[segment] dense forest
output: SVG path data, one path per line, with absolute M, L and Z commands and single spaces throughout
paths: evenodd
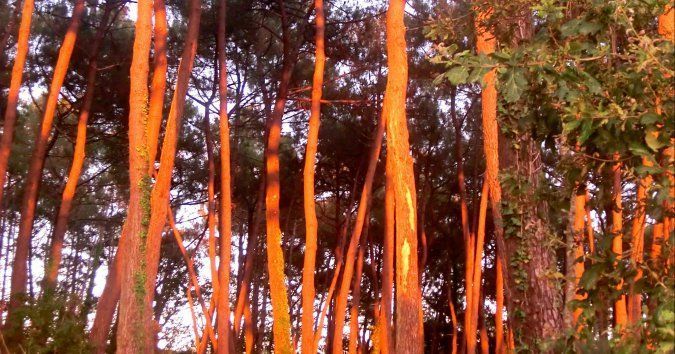
M 673 353 L 675 349 L 675 9 L 671 0 L 113 0 L 0 0 L 0 353 L 583 353 Z

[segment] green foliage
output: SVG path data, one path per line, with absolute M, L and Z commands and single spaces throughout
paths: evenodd
M 15 342 L 8 343 L 9 348 L 17 352 L 34 353 L 89 353 L 92 349 L 88 342 L 88 337 L 86 331 L 86 320 L 69 309 L 74 307 L 72 302 L 67 296 L 57 293 L 46 292 L 41 298 L 28 302 L 17 310 L 15 319 L 21 319 L 27 323 L 20 335 L 12 334 L 11 338 L 19 339 Z

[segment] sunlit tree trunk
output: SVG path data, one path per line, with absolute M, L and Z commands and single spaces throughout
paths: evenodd
M 584 262 L 582 258 L 584 255 L 584 247 L 586 204 L 587 193 L 584 186 L 579 185 L 575 187 L 571 200 L 570 216 L 571 226 L 569 230 L 571 240 L 567 254 L 567 267 L 566 302 L 568 304 L 573 300 L 582 300 L 586 297 L 578 294 L 577 293 L 579 281 L 584 272 Z M 571 309 L 565 309 L 566 315 L 566 325 L 570 327 L 577 327 L 578 320 L 583 310 L 580 307 L 571 312 L 571 318 L 569 317 Z
M 496 271 L 495 280 L 496 283 L 495 288 L 495 297 L 496 301 L 495 308 L 495 352 L 498 354 L 505 353 L 504 340 L 504 325 L 503 320 L 504 298 L 504 282 L 502 261 L 495 259 L 495 267 Z M 498 255 L 494 256 L 498 258 Z
M 613 183 L 612 192 L 613 197 L 612 214 L 612 252 L 617 256 L 617 261 L 621 260 L 623 253 L 623 238 L 622 187 L 622 179 L 621 164 L 618 153 L 614 155 L 614 163 L 612 167 L 612 179 Z M 627 323 L 626 297 L 622 294 L 614 301 L 614 316 L 615 326 L 622 329 Z M 623 288 L 623 282 L 620 282 L 616 289 L 620 290 Z
M 167 38 L 168 28 L 166 14 L 166 9 L 164 0 L 154 0 L 154 36 L 153 41 L 154 45 L 153 70 L 148 109 L 148 148 L 149 174 L 152 175 L 155 171 L 155 163 L 160 130 L 163 116 L 164 100 L 166 87 L 167 73 Z
M 349 326 L 350 330 L 349 335 L 348 354 L 356 354 L 359 346 L 358 328 L 359 320 L 359 312 L 361 296 L 361 286 L 364 256 L 366 245 L 365 243 L 360 245 L 356 262 L 356 272 L 353 284 L 352 299 L 352 305 L 350 309 L 350 324 Z M 363 231 L 364 235 L 364 239 L 367 239 L 368 225 L 367 221 Z
M 17 237 L 14 262 L 12 272 L 10 302 L 7 320 L 10 320 L 20 302 L 20 297 L 26 292 L 27 280 L 28 253 L 31 247 L 31 237 L 37 203 L 38 191 L 48 147 L 60 91 L 66 76 L 85 5 L 84 0 L 77 0 L 75 4 L 69 25 L 60 48 L 44 109 L 43 116 L 30 160 L 23 195 L 21 207 L 21 217 L 19 223 L 19 231 Z M 0 165 L 0 174 L 4 177 L 5 172 Z M 6 125 L 10 122 L 6 121 Z
M 220 292 L 217 304 L 217 319 L 218 339 L 221 344 L 218 348 L 218 353 L 228 353 L 230 339 L 230 275 L 232 220 L 231 190 L 230 139 L 229 125 L 227 113 L 227 65 L 225 53 L 226 47 L 226 0 L 220 0 L 218 10 L 218 33 L 217 37 L 218 47 L 219 81 L 219 124 L 221 165 L 220 182 L 221 186 L 220 205 L 220 237 L 219 254 L 220 258 L 219 273 Z
M 171 178 L 173 171 L 177 148 L 178 138 L 180 133 L 187 91 L 197 49 L 201 14 L 201 0 L 191 0 L 186 37 L 177 74 L 176 84 L 167 121 L 165 133 L 160 156 L 160 164 L 155 183 L 150 193 L 150 212 L 148 224 L 147 239 L 145 245 L 146 250 L 145 259 L 147 266 L 145 281 L 145 303 L 147 313 L 151 313 L 160 254 L 161 236 L 167 220 L 169 196 L 171 185 Z M 144 317 L 147 326 L 151 327 L 152 316 Z M 148 342 L 145 347 L 149 350 L 156 344 Z
M 383 354 L 393 353 L 395 341 L 393 335 L 392 328 L 393 316 L 392 312 L 394 283 L 395 223 L 395 216 L 394 193 L 391 169 L 394 162 L 390 162 L 392 156 L 388 151 L 386 156 L 385 189 L 385 225 L 384 230 L 382 278 L 381 303 L 380 313 L 382 326 L 379 330 L 381 350 Z
M 380 154 L 387 116 L 383 112 L 380 117 L 378 122 L 370 152 L 367 171 L 359 202 L 356 219 L 344 261 L 344 268 L 339 291 L 335 301 L 335 316 L 332 353 L 343 353 L 342 343 L 344 324 L 347 308 L 347 302 L 352 281 L 356 255 L 360 241 L 371 199 L 372 191 L 372 186 L 376 170 L 377 162 Z
M 486 180 L 489 188 L 490 202 L 495 230 L 495 239 L 497 246 L 498 259 L 503 263 L 503 269 L 507 269 L 505 253 L 506 249 L 504 238 L 501 208 L 502 192 L 499 180 L 499 129 L 497 121 L 497 93 L 495 84 L 496 78 L 496 70 L 494 69 L 483 75 L 481 96 L 483 135 L 483 143 L 486 162 Z M 496 47 L 496 38 L 488 29 L 484 28 L 482 22 L 486 21 L 491 15 L 492 9 L 478 12 L 475 24 L 477 34 L 476 45 L 478 54 L 490 54 L 494 52 Z M 505 272 L 505 290 L 508 296 L 508 272 Z
M 404 0 L 390 0 L 387 12 L 386 23 L 388 75 L 382 113 L 386 118 L 388 154 L 393 158 L 387 161 L 392 163 L 390 171 L 393 183 L 395 211 L 396 275 L 396 353 L 420 353 L 424 350 L 422 304 L 418 270 L 418 259 L 416 211 L 416 193 L 412 159 L 410 150 L 405 108 L 408 73 L 404 18 Z
M 112 8 L 109 4 L 106 4 L 100 25 L 96 33 L 89 60 L 86 82 L 85 94 L 78 119 L 76 136 L 73 157 L 66 184 L 63 191 L 57 218 L 52 237 L 49 259 L 46 263 L 44 285 L 46 289 L 55 289 L 58 273 L 61 262 L 64 237 L 67 231 L 70 214 L 73 200 L 84 163 L 85 155 L 85 148 L 87 137 L 87 126 L 94 95 L 98 64 L 98 57 L 99 48 L 105 34 L 108 23 L 108 18 Z
M 315 288 L 314 279 L 317 245 L 317 232 L 318 224 L 316 214 L 314 179 L 320 120 L 322 91 L 325 61 L 324 38 L 325 23 L 323 7 L 323 0 L 314 0 L 315 16 L 315 62 L 311 98 L 311 109 L 305 156 L 303 179 L 303 189 L 306 237 L 302 282 L 302 353 L 313 353 L 314 347 L 314 310 Z
M 139 0 L 132 59 L 130 70 L 129 127 L 129 158 L 130 194 L 126 221 L 128 232 L 127 248 L 121 261 L 122 265 L 121 286 L 117 334 L 117 353 L 134 353 L 147 352 L 146 343 L 153 335 L 150 326 L 146 326 L 144 318 L 152 316 L 152 312 L 145 304 L 145 287 L 146 265 L 145 258 L 147 230 L 147 222 L 150 212 L 150 177 L 148 173 L 147 146 L 147 119 L 149 60 L 152 32 L 152 17 L 153 5 L 151 0 Z
M 17 42 L 17 48 L 12 69 L 9 89 L 7 97 L 7 103 L 5 108 L 2 135 L 0 142 L 0 206 L 4 205 L 2 202 L 4 193 L 8 164 L 12 146 L 15 126 L 17 118 L 17 111 L 19 92 L 22 83 L 24 68 L 29 48 L 29 42 L 31 22 L 34 8 L 34 0 L 24 0 L 22 9 Z M 0 50 L 4 52 L 4 46 Z

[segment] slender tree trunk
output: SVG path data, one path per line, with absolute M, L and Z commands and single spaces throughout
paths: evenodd
M 579 281 L 584 272 L 584 262 L 582 258 L 584 255 L 584 234 L 585 230 L 586 198 L 587 193 L 584 186 L 579 185 L 575 187 L 574 192 L 571 199 L 570 216 L 571 225 L 569 235 L 571 242 L 568 242 L 567 263 L 566 303 L 570 303 L 573 300 L 582 300 L 586 297 L 578 294 L 577 293 Z M 577 326 L 578 320 L 583 310 L 579 308 L 572 311 L 569 309 L 565 309 L 566 315 L 566 326 L 571 327 Z
M 279 209 L 280 191 L 280 175 L 279 150 L 281 135 L 281 125 L 286 103 L 292 71 L 294 58 L 291 58 L 293 50 L 291 46 L 284 1 L 280 0 L 283 36 L 283 64 L 277 97 L 271 117 L 270 128 L 265 156 L 266 166 L 266 216 L 268 269 L 273 317 L 273 332 L 275 351 L 282 354 L 287 354 L 293 352 L 290 336 L 291 332 L 290 313 L 284 272 L 285 266 L 282 244 Z
M 259 229 L 262 222 L 265 193 L 265 182 L 263 177 L 260 182 L 259 191 L 256 203 L 253 219 L 248 228 L 248 234 L 247 253 L 245 257 L 243 274 L 240 283 L 236 304 L 234 316 L 234 331 L 238 336 L 240 333 L 241 320 L 249 293 L 254 267 L 254 260 L 257 250 Z
M 424 348 L 422 303 L 418 270 L 418 259 L 416 209 L 416 193 L 412 158 L 410 154 L 409 139 L 406 117 L 406 93 L 408 74 L 404 18 L 404 0 L 390 0 L 386 21 L 388 76 L 382 113 L 386 118 L 388 153 L 393 157 L 389 160 L 392 164 L 390 171 L 393 183 L 395 211 L 396 275 L 396 353 L 421 353 Z
M 622 187 L 621 164 L 619 161 L 619 155 L 615 153 L 614 158 L 615 162 L 612 168 L 613 187 L 612 190 L 613 195 L 612 218 L 612 251 L 616 256 L 618 261 L 621 260 L 623 252 L 623 240 Z M 614 314 L 615 326 L 622 329 L 627 323 L 626 297 L 622 294 L 615 300 L 614 307 Z M 616 287 L 620 291 L 623 287 L 623 281 Z
M 495 269 L 496 269 L 495 280 L 496 286 L 495 295 L 496 302 L 495 309 L 495 353 L 500 354 L 505 353 L 504 342 L 504 323 L 503 319 L 504 297 L 504 282 L 503 273 L 504 271 L 502 267 L 503 262 L 495 258 Z M 494 258 L 499 257 L 496 253 Z
M 470 353 L 475 353 L 476 347 L 476 336 L 478 329 L 480 315 L 482 286 L 482 258 L 485 235 L 489 189 L 487 182 L 484 182 L 481 194 L 479 212 L 477 231 L 475 239 L 472 239 L 472 244 L 466 245 L 474 250 L 470 253 L 475 258 L 467 260 L 467 267 L 470 271 L 469 276 L 471 280 L 467 280 L 467 295 L 470 290 L 470 296 L 467 296 L 467 302 L 468 316 L 465 313 L 465 326 L 467 345 L 467 351 Z M 482 339 L 481 340 L 481 346 L 483 346 Z M 466 320 L 467 316 L 470 320 Z
M 139 0 L 134 43 L 130 74 L 129 144 L 130 192 L 127 217 L 128 239 L 127 248 L 121 260 L 122 270 L 120 296 L 119 323 L 117 331 L 117 353 L 137 353 L 149 351 L 145 344 L 152 338 L 151 327 L 147 326 L 144 319 L 152 317 L 152 312 L 144 303 L 146 297 L 144 285 L 146 273 L 145 253 L 146 249 L 145 240 L 147 236 L 147 219 L 150 213 L 149 207 L 150 179 L 147 156 L 143 152 L 147 152 L 147 118 L 148 90 L 147 83 L 149 71 L 149 54 L 151 45 L 153 4 L 150 0 Z
M 25 292 L 27 279 L 27 265 L 28 256 L 31 246 L 31 238 L 38 195 L 38 191 L 48 147 L 60 91 L 66 76 L 85 5 L 84 0 L 77 0 L 75 4 L 69 25 L 60 48 L 45 106 L 44 113 L 31 157 L 22 200 L 21 211 L 12 275 L 10 302 L 7 318 L 10 322 L 15 310 L 21 303 L 20 299 Z M 0 174 L 3 181 L 5 172 L 0 160 Z
M 497 246 L 498 259 L 502 262 L 503 269 L 507 269 L 506 258 L 506 248 L 504 237 L 501 208 L 502 192 L 499 180 L 499 129 L 497 121 L 497 107 L 496 70 L 494 69 L 484 75 L 481 96 L 484 149 L 486 164 L 486 178 L 489 188 L 490 201 L 495 230 L 495 239 Z M 486 21 L 492 14 L 492 8 L 479 12 L 475 21 L 477 36 L 476 46 L 478 54 L 490 54 L 494 52 L 496 47 L 496 38 L 488 29 L 484 28 L 482 22 Z M 504 272 L 506 296 L 510 299 L 508 272 Z
M 344 270 L 339 292 L 335 300 L 335 309 L 334 340 L 332 348 L 332 353 L 343 353 L 342 343 L 344 324 L 347 308 L 347 302 L 353 275 L 355 259 L 368 210 L 371 201 L 372 187 L 378 159 L 380 154 L 387 116 L 382 114 L 378 122 L 370 152 L 367 170 L 361 194 L 355 224 L 351 236 L 350 241 L 344 261 Z
M 361 296 L 361 286 L 363 266 L 365 247 L 366 249 L 366 243 L 360 245 L 356 262 L 356 273 L 353 284 L 352 301 L 352 305 L 350 311 L 350 325 L 348 353 L 351 354 L 356 354 L 359 346 L 358 330 L 359 316 L 359 311 Z M 368 224 L 366 224 L 364 234 L 367 234 Z M 367 238 L 367 235 L 363 236 Z
M 0 205 L 4 205 L 2 203 L 9 159 L 12 146 L 15 126 L 17 118 L 17 110 L 20 86 L 21 88 L 24 69 L 29 48 L 29 42 L 31 22 L 34 9 L 34 0 L 24 0 L 22 9 L 17 42 L 17 48 L 11 75 L 10 83 L 5 110 L 2 136 L 0 140 Z M 3 46 L 0 50 L 5 51 Z
M 218 300 L 218 314 L 217 318 L 218 338 L 221 344 L 217 353 L 228 353 L 230 339 L 230 304 L 229 300 L 230 288 L 231 235 L 232 234 L 231 195 L 230 136 L 227 109 L 227 66 L 225 54 L 226 46 L 226 0 L 220 0 L 218 11 L 218 33 L 217 37 L 218 45 L 219 80 L 219 123 L 221 166 L 220 182 L 221 186 L 220 205 L 220 257 L 219 274 L 220 292 Z M 250 337 L 245 343 L 250 343 Z M 250 312 L 248 316 L 250 322 Z M 251 349 L 247 346 L 247 351 Z
M 459 334 L 458 333 L 458 323 L 456 315 L 454 303 L 452 295 L 452 287 L 449 281 L 447 286 L 448 290 L 448 300 L 451 318 L 452 333 L 451 346 L 451 354 L 457 354 L 457 347 Z
M 50 257 L 45 267 L 44 285 L 46 289 L 54 289 L 57 281 L 58 271 L 60 267 L 64 237 L 67 231 L 70 214 L 73 200 L 84 163 L 87 134 L 87 126 L 95 91 L 95 85 L 98 67 L 98 56 L 99 48 L 105 34 L 109 15 L 112 9 L 111 4 L 106 4 L 103 16 L 95 37 L 91 52 L 86 82 L 85 94 L 78 120 L 75 146 L 73 159 L 66 184 L 64 188 L 50 247 Z
M 166 87 L 167 73 L 167 40 L 168 28 L 166 14 L 166 9 L 164 0 L 154 0 L 154 47 L 153 70 L 148 109 L 148 148 L 149 174 L 152 175 L 155 171 L 155 163 L 159 139 L 159 135 L 163 116 L 164 100 Z
M 314 4 L 315 10 L 315 42 L 316 46 L 315 53 L 315 64 L 312 87 L 311 102 L 311 109 L 307 141 L 303 179 L 305 223 L 306 229 L 306 238 L 304 259 L 302 293 L 302 353 L 313 353 L 314 347 L 314 310 L 315 288 L 314 279 L 317 244 L 317 232 L 318 224 L 316 214 L 314 179 L 320 120 L 322 91 L 325 61 L 324 38 L 325 23 L 323 5 L 323 0 L 315 0 Z
M 5 27 L 4 32 L 0 40 L 0 67 L 4 67 L 4 60 L 5 52 L 7 49 L 7 45 L 15 26 L 19 15 L 19 11 L 21 3 L 21 0 L 17 0 L 14 4 L 14 7 L 7 23 Z
M 393 303 L 394 277 L 395 217 L 394 192 L 391 169 L 393 165 L 392 156 L 388 151 L 386 155 L 385 178 L 385 229 L 383 250 L 382 283 L 381 316 L 383 325 L 380 329 L 381 339 L 380 337 L 381 349 L 383 354 L 393 353 L 395 344 L 392 327 L 393 320 L 392 307 Z
M 186 96 L 190 77 L 198 44 L 199 30 L 202 9 L 200 0 L 191 0 L 186 37 L 177 76 L 176 84 L 167 121 L 160 159 L 160 165 L 155 184 L 150 193 L 150 212 L 147 235 L 147 240 L 145 244 L 147 269 L 145 281 L 145 304 L 147 313 L 151 313 L 160 254 L 161 236 L 167 220 L 169 196 L 178 140 L 181 128 Z M 145 317 L 146 326 L 150 326 L 151 317 Z M 147 342 L 146 348 L 154 348 L 154 343 Z

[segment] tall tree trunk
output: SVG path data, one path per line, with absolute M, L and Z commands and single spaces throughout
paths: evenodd
M 356 273 L 353 284 L 352 299 L 352 305 L 350 311 L 350 325 L 348 353 L 351 354 L 356 354 L 359 346 L 358 331 L 360 301 L 361 299 L 361 286 L 363 266 L 364 256 L 365 250 L 367 243 L 365 242 L 360 245 L 356 262 Z M 366 220 L 366 224 L 364 227 L 364 238 L 367 239 L 368 227 L 368 223 Z
M 164 0 L 154 0 L 155 30 L 154 46 L 155 45 L 154 69 L 150 97 L 148 107 L 149 119 L 148 136 L 153 136 L 152 141 L 148 141 L 148 174 L 151 175 L 155 172 L 154 167 L 157 145 L 159 129 L 161 125 L 166 76 L 166 18 Z M 124 259 L 124 255 L 128 246 L 127 220 L 125 220 L 116 252 L 105 283 L 104 290 L 99 298 L 96 308 L 96 313 L 89 337 L 96 353 L 105 353 L 105 345 L 112 322 L 115 310 L 120 297 L 120 281 Z
M 112 6 L 106 2 L 103 16 L 92 45 L 84 98 L 78 119 L 73 159 L 66 184 L 64 188 L 51 243 L 49 259 L 45 267 L 44 285 L 46 289 L 54 289 L 57 281 L 58 271 L 60 267 L 64 237 L 67 231 L 70 214 L 73 200 L 84 163 L 87 134 L 87 126 L 91 108 L 94 97 L 95 85 L 98 67 L 98 56 L 99 48 L 105 34 L 109 16 Z
M 422 303 L 418 271 L 418 259 L 416 209 L 416 193 L 412 158 L 410 152 L 406 115 L 406 93 L 408 73 L 404 18 L 404 0 L 390 0 L 386 21 L 388 76 L 382 112 L 386 119 L 388 154 L 392 154 L 390 171 L 393 183 L 395 211 L 396 275 L 396 353 L 421 353 L 424 348 Z
M 569 236 L 571 242 L 568 242 L 568 246 L 566 258 L 567 273 L 566 292 L 566 303 L 568 304 L 573 300 L 582 300 L 586 297 L 578 294 L 577 292 L 579 281 L 584 272 L 584 262 L 582 258 L 584 255 L 584 237 L 585 230 L 586 200 L 587 192 L 584 186 L 580 185 L 575 187 L 571 200 L 571 208 Z M 566 308 L 566 326 L 571 328 L 577 326 L 578 320 L 583 311 L 580 307 L 572 311 Z
M 344 259 L 344 267 L 342 279 L 340 286 L 339 292 L 335 300 L 335 322 L 334 327 L 332 353 L 343 353 L 342 343 L 344 324 L 347 308 L 347 302 L 353 276 L 355 259 L 370 203 L 371 203 L 372 187 L 378 159 L 380 154 L 387 116 L 383 112 L 380 116 L 371 148 L 370 153 L 367 170 L 360 198 L 354 227 L 351 236 L 346 255 Z
M 499 129 L 497 121 L 497 106 L 496 71 L 495 68 L 483 76 L 483 85 L 481 94 L 483 142 L 486 165 L 486 179 L 489 188 L 490 202 L 495 232 L 495 239 L 497 247 L 498 260 L 502 262 L 502 269 L 508 269 L 506 262 L 507 260 L 501 209 L 502 193 L 499 177 L 500 166 L 499 155 Z M 492 14 L 492 8 L 483 11 L 479 10 L 475 22 L 477 37 L 476 45 L 478 54 L 490 54 L 494 52 L 496 47 L 496 38 L 483 24 Z M 508 299 L 511 300 L 508 272 L 504 272 L 505 290 Z
M 395 216 L 394 193 L 391 169 L 393 165 L 392 159 L 392 155 L 388 151 L 386 155 L 385 178 L 385 228 L 383 246 L 383 254 L 381 304 L 381 309 L 382 326 L 380 329 L 380 340 L 381 350 L 383 354 L 393 353 L 395 342 L 392 329 L 393 317 L 392 310 L 393 300 L 392 296 L 394 289 L 394 275 L 395 231 Z
M 504 297 L 504 282 L 503 273 L 504 271 L 502 267 L 503 262 L 498 259 L 495 259 L 495 268 L 496 272 L 495 277 L 495 297 L 496 301 L 495 310 L 495 353 L 500 354 L 505 353 L 504 342 L 504 326 L 503 319 Z M 495 258 L 500 256 L 495 254 Z
M 16 243 L 15 258 L 13 266 L 9 309 L 7 318 L 10 322 L 15 311 L 21 303 L 20 299 L 25 292 L 27 279 L 27 266 L 28 254 L 31 247 L 31 237 L 35 215 L 40 181 L 49 143 L 60 91 L 66 76 L 85 5 L 84 0 L 77 0 L 75 4 L 69 25 L 60 48 L 45 106 L 44 113 L 29 164 L 29 168 L 25 184 L 21 207 L 21 217 L 19 223 L 19 230 Z M 4 176 L 5 171 L 3 170 L 0 161 L 0 174 Z
M 221 164 L 220 182 L 221 186 L 220 205 L 220 250 L 219 279 L 220 291 L 217 303 L 217 319 L 218 339 L 221 344 L 218 348 L 218 353 L 228 353 L 230 339 L 230 275 L 232 220 L 231 190 L 230 139 L 229 125 L 227 113 L 227 77 L 226 46 L 226 0 L 220 0 L 218 10 L 218 33 L 217 37 L 218 47 L 219 81 L 219 124 Z
M 149 217 L 150 177 L 148 173 L 147 146 L 147 118 L 148 90 L 147 83 L 149 72 L 149 55 L 151 44 L 153 3 L 149 0 L 139 0 L 132 59 L 130 71 L 129 128 L 129 157 L 130 193 L 126 223 L 128 230 L 127 248 L 121 260 L 122 269 L 117 336 L 117 353 L 133 353 L 148 352 L 146 344 L 153 336 L 150 326 L 146 325 L 144 318 L 152 318 L 152 312 L 144 303 L 146 296 L 145 291 L 146 263 L 145 259 L 147 231 L 147 221 Z
M 323 5 L 323 0 L 314 0 L 315 15 L 315 45 L 315 64 L 312 87 L 311 100 L 311 109 L 305 156 L 305 161 L 303 178 L 304 204 L 306 236 L 303 273 L 302 278 L 302 353 L 313 353 L 314 347 L 314 310 L 315 288 L 314 279 L 317 244 L 317 233 L 318 225 L 316 213 L 314 182 L 316 158 L 320 120 L 322 91 L 325 60 L 324 39 L 325 23 Z
M 6 53 L 8 43 L 17 21 L 19 15 L 19 11 L 21 3 L 21 0 L 15 0 L 14 7 L 11 13 L 8 21 L 5 27 L 4 32 L 0 40 L 0 67 L 4 67 L 4 57 Z
M 249 296 L 249 290 L 252 278 L 254 267 L 254 258 L 257 252 L 259 229 L 262 222 L 263 212 L 263 204 L 265 196 L 265 182 L 263 177 L 260 182 L 259 191 L 255 206 L 253 218 L 248 227 L 248 240 L 244 265 L 243 274 L 241 278 L 236 304 L 234 316 L 234 331 L 239 336 L 240 332 L 241 319 L 244 313 L 246 304 L 246 300 Z
M 4 193 L 8 164 L 12 146 L 15 126 L 17 118 L 17 111 L 19 92 L 22 82 L 23 74 L 29 47 L 29 42 L 31 22 L 34 9 L 34 0 L 24 0 L 22 9 L 17 42 L 17 48 L 11 75 L 10 83 L 5 110 L 2 134 L 0 141 L 0 206 L 4 204 L 2 202 Z M 0 50 L 5 51 L 3 46 Z
M 167 75 L 167 40 L 168 28 L 166 14 L 166 9 L 164 0 L 154 0 L 154 45 L 153 70 L 148 109 L 148 150 L 149 174 L 152 175 L 155 171 L 155 163 L 159 139 L 159 135 L 163 114 Z
M 474 250 L 466 254 L 472 258 L 468 258 L 466 262 L 467 274 L 466 284 L 467 294 L 467 313 L 465 313 L 465 333 L 467 344 L 467 352 L 471 353 L 475 353 L 477 340 L 476 336 L 478 329 L 481 305 L 482 283 L 482 258 L 485 235 L 485 227 L 487 215 L 489 188 L 488 183 L 484 181 L 480 201 L 478 223 L 475 237 L 470 237 L 471 244 L 467 244 L 467 248 Z M 482 339 L 481 346 L 483 346 Z
M 146 257 L 147 269 L 145 281 L 145 304 L 147 313 L 151 313 L 160 254 L 161 236 L 167 220 L 169 197 L 171 186 L 171 178 L 173 171 L 177 148 L 178 139 L 182 125 L 183 114 L 190 76 L 191 75 L 198 44 L 199 30 L 202 9 L 200 0 L 191 0 L 186 37 L 177 76 L 176 84 L 167 121 L 160 159 L 160 165 L 155 183 L 150 194 L 150 211 L 146 246 Z M 152 317 L 145 317 L 146 326 L 151 327 Z M 154 348 L 154 343 L 148 342 L 145 348 Z
M 614 155 L 614 163 L 612 167 L 612 180 L 613 184 L 612 191 L 613 198 L 612 215 L 612 252 L 617 256 L 617 262 L 621 260 L 623 252 L 623 241 L 622 186 L 621 165 L 618 153 Z M 616 328 L 623 328 L 627 323 L 626 297 L 622 294 L 615 300 L 614 307 L 614 320 Z M 623 280 L 617 286 L 618 291 L 623 288 Z
M 277 96 L 270 122 L 270 130 L 265 154 L 266 170 L 266 216 L 268 269 L 273 320 L 273 332 L 275 351 L 282 354 L 287 354 L 293 352 L 290 336 L 291 332 L 290 313 L 284 272 L 285 266 L 282 244 L 279 209 L 280 193 L 280 176 L 279 149 L 281 137 L 281 125 L 286 103 L 293 66 L 294 58 L 290 57 L 294 51 L 291 46 L 284 0 L 280 0 L 279 4 L 281 9 L 283 49 L 283 63 Z

